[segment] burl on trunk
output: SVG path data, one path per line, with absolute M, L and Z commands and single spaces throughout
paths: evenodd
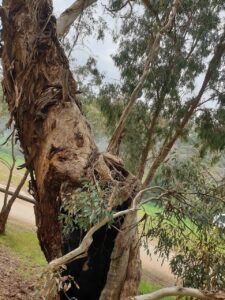
M 3 89 L 11 115 L 10 125 L 14 121 L 18 134 L 19 140 L 25 156 L 26 166 L 30 170 L 32 190 L 37 203 L 35 209 L 37 232 L 41 247 L 48 262 L 77 247 L 84 234 L 79 228 L 75 228 L 69 237 L 65 238 L 62 233 L 62 225 L 59 220 L 60 210 L 62 204 L 61 189 L 64 193 L 82 187 L 82 181 L 96 182 L 103 192 L 107 190 L 107 199 L 109 208 L 121 209 L 129 207 L 133 198 L 139 189 L 139 183 L 134 176 L 125 170 L 120 159 L 108 153 L 99 153 L 92 136 L 89 125 L 82 113 L 81 106 L 76 97 L 76 84 L 70 71 L 68 61 L 57 37 L 56 30 L 56 20 L 52 13 L 52 0 L 4 0 L 1 12 L 3 27 L 3 49 L 2 58 L 4 75 L 3 84 Z M 79 287 L 73 286 L 68 292 L 68 296 L 80 299 L 100 300 L 113 299 L 122 299 L 136 294 L 140 276 L 140 264 L 137 233 L 136 227 L 132 226 L 136 220 L 136 212 L 117 221 L 115 226 L 101 228 L 94 236 L 93 242 L 85 258 L 80 259 L 68 265 L 68 273 L 73 276 Z M 61 300 L 66 296 L 62 292 Z

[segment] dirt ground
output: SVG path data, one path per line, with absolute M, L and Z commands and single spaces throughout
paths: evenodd
M 34 284 L 37 279 L 36 277 L 37 271 L 37 267 L 29 267 L 29 274 L 29 280 L 25 278 L 28 276 L 24 275 L 28 272 L 26 269 L 25 263 L 8 251 L 11 251 L 5 247 L 0 246 L 0 300 L 12 300 L 10 299 L 19 300 L 40 300 L 37 296 L 34 295 L 34 287 L 33 289 Z

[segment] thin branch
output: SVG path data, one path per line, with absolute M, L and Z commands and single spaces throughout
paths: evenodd
M 24 196 L 20 194 L 19 195 L 18 193 L 16 198 L 20 199 L 29 203 L 34 204 L 36 203 L 34 199 L 31 197 Z M 15 191 L 8 190 L 8 195 L 9 195 L 13 196 L 15 193 Z M 6 189 L 2 187 L 0 187 L 0 192 L 5 193 L 6 193 Z
M 2 209 L 3 210 L 5 209 L 7 205 L 8 193 L 9 189 L 12 179 L 13 173 L 15 166 L 16 161 L 15 154 L 14 144 L 15 140 L 14 141 L 15 133 L 15 128 L 12 133 L 11 140 L 11 151 L 12 161 L 12 165 L 11 165 L 8 179 L 7 183 L 6 190 L 4 197 L 4 201 Z
M 152 1 L 146 0 L 142 0 L 142 1 L 144 5 L 153 15 L 154 17 L 155 15 L 156 20 L 158 25 L 160 25 L 161 22 L 160 21 L 159 17 L 158 12 L 154 7 L 151 2 Z
M 10 211 L 12 206 L 14 202 L 18 196 L 22 188 L 25 183 L 28 176 L 29 172 L 27 169 L 23 176 L 15 191 L 12 196 L 8 202 L 7 206 L 7 210 Z
M 175 287 L 170 287 L 164 288 L 150 294 L 143 295 L 129 298 L 129 300 L 156 300 L 164 298 L 162 297 L 173 296 L 187 296 L 194 297 L 200 299 L 211 299 L 209 300 L 218 299 L 224 299 L 224 294 L 217 293 L 213 294 L 208 294 L 201 291 L 197 289 L 191 288 L 180 287 L 174 286 Z
M 149 52 L 147 57 L 142 75 L 139 81 L 133 91 L 129 99 L 128 103 L 123 112 L 116 127 L 115 131 L 114 131 L 108 146 L 108 151 L 113 154 L 117 154 L 122 133 L 124 129 L 126 121 L 137 99 L 140 92 L 141 91 L 148 76 L 152 70 L 151 66 L 155 59 L 159 51 L 160 47 L 160 43 L 163 36 L 171 27 L 174 20 L 177 12 L 177 8 L 179 4 L 179 0 L 174 0 L 170 14 L 168 20 L 164 26 L 156 33 L 155 38 L 153 45 L 149 47 Z
M 141 156 L 141 160 L 140 164 L 138 168 L 137 177 L 141 180 L 142 180 L 147 162 L 148 160 L 148 156 L 150 148 L 152 143 L 152 139 L 154 134 L 154 130 L 158 120 L 167 92 L 170 82 L 171 77 L 174 71 L 174 68 L 176 63 L 174 58 L 169 64 L 169 71 L 166 77 L 166 79 L 163 85 L 159 94 L 157 90 L 157 100 L 154 106 L 156 107 L 154 112 L 152 118 L 150 125 L 147 130 L 147 140 L 142 152 Z
M 176 141 L 180 136 L 182 134 L 183 130 L 193 115 L 200 102 L 203 95 L 213 75 L 221 60 L 221 59 L 225 52 L 225 27 L 224 31 L 217 46 L 215 48 L 214 54 L 208 66 L 202 85 L 196 97 L 191 100 L 188 104 L 187 111 L 183 118 L 180 122 L 179 126 L 176 128 L 175 132 L 168 142 L 164 144 L 159 153 L 159 154 L 153 163 L 151 167 L 143 184 L 144 188 L 148 186 L 155 174 L 158 168 L 165 159 L 169 153 Z
M 7 143 L 11 137 L 13 133 L 12 131 L 10 134 L 2 144 L 0 144 L 0 146 L 3 146 L 7 144 Z
M 92 227 L 86 234 L 78 248 L 77 248 L 73 250 L 67 254 L 50 262 L 47 268 L 47 271 L 51 271 L 54 272 L 58 270 L 62 266 L 76 259 L 82 254 L 86 252 L 92 243 L 93 239 L 93 234 L 108 223 L 112 218 L 115 219 L 124 216 L 137 210 L 137 203 L 138 201 L 143 195 L 146 191 L 157 189 L 162 189 L 159 187 L 151 187 L 142 190 L 137 193 L 132 202 L 132 207 L 125 210 L 114 213 L 112 217 L 107 217 L 105 218 L 97 224 Z
M 57 20 L 57 31 L 58 37 L 62 37 L 65 36 L 68 32 L 71 26 L 81 13 L 87 8 L 96 2 L 98 1 L 96 0 L 77 0 L 68 8 L 61 14 Z

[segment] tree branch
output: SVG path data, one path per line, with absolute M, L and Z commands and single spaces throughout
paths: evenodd
M 22 188 L 25 183 L 28 176 L 29 172 L 27 169 L 25 173 L 24 174 L 24 175 L 21 180 L 17 187 L 12 196 L 9 200 L 7 205 L 6 208 L 7 213 L 9 213 L 14 202 L 18 196 Z
M 177 12 L 177 8 L 179 4 L 179 0 L 174 0 L 171 11 L 169 15 L 168 20 L 165 25 L 161 28 L 159 30 L 156 34 L 152 47 L 150 46 L 149 52 L 146 60 L 144 69 L 141 77 L 138 83 L 134 89 L 131 95 L 127 105 L 124 110 L 116 127 L 115 131 L 114 131 L 108 146 L 108 151 L 113 154 L 117 154 L 119 146 L 121 140 L 121 136 L 125 126 L 125 123 L 131 110 L 137 99 L 139 94 L 142 89 L 145 82 L 148 76 L 152 69 L 151 65 L 154 61 L 157 54 L 160 48 L 160 44 L 162 37 L 167 31 L 167 30 L 171 28 L 173 20 L 174 20 Z
M 57 20 L 57 31 L 58 37 L 62 37 L 66 35 L 68 32 L 71 26 L 78 17 L 83 11 L 94 3 L 98 1 L 96 0 L 77 0 L 68 8 L 61 14 Z
M 171 296 L 186 296 L 195 297 L 199 299 L 212 299 L 210 300 L 217 299 L 224 299 L 224 294 L 217 293 L 215 294 L 207 294 L 197 289 L 191 288 L 179 287 L 173 286 L 175 287 L 170 287 L 164 288 L 150 294 L 142 295 L 131 298 L 128 299 L 131 300 L 155 300 L 160 299 L 164 297 Z
M 36 203 L 34 199 L 31 197 L 24 196 L 20 194 L 17 194 L 16 198 L 20 199 L 29 203 L 34 204 Z M 13 196 L 15 192 L 15 191 L 8 190 L 8 195 L 9 195 Z M 0 187 L 0 192 L 5 193 L 6 193 L 6 189 L 2 187 Z
M 107 217 L 105 218 L 97 224 L 92 227 L 86 234 L 81 243 L 79 247 L 73 250 L 67 254 L 50 262 L 47 268 L 49 272 L 50 271 L 54 272 L 64 265 L 78 258 L 87 251 L 90 246 L 92 242 L 92 238 L 94 233 L 109 222 L 111 218 L 115 219 L 121 217 L 137 210 L 138 209 L 137 205 L 138 201 L 143 195 L 146 191 L 153 190 L 164 190 L 163 188 L 156 186 L 153 187 L 147 188 L 140 191 L 137 194 L 134 198 L 132 202 L 132 207 L 125 210 L 124 210 L 114 213 L 112 217 Z M 153 197 L 147 201 L 150 201 L 156 198 L 159 199 L 159 197 Z M 165 192 L 164 192 L 161 197 L 165 196 Z M 142 201 L 139 206 L 143 205 Z
M 202 85 L 196 97 L 190 101 L 189 106 L 186 113 L 172 136 L 169 141 L 164 144 L 160 151 L 158 156 L 154 161 L 151 167 L 143 184 L 143 187 L 147 187 L 151 181 L 156 172 L 158 168 L 165 159 L 173 146 L 183 131 L 183 130 L 193 115 L 200 102 L 203 95 L 213 75 L 221 60 L 221 59 L 225 52 L 225 29 L 217 46 L 215 48 L 214 54 L 208 66 Z

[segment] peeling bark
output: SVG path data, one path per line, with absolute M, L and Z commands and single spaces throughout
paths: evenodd
M 37 232 L 41 247 L 48 262 L 77 247 L 85 233 L 77 228 L 66 240 L 62 233 L 62 225 L 58 219 L 62 202 L 61 190 L 63 186 L 63 193 L 70 192 L 82 186 L 84 180 L 91 182 L 97 180 L 102 190 L 107 189 L 107 193 L 112 192 L 107 199 L 110 208 L 126 209 L 140 188 L 138 180 L 126 171 L 120 159 L 108 153 L 99 153 L 92 136 L 89 125 L 82 113 L 81 106 L 76 97 L 76 83 L 69 69 L 68 61 L 57 39 L 56 20 L 52 13 L 52 0 L 4 0 L 2 14 L 4 48 L 2 56 L 4 77 L 3 82 L 3 88 L 11 115 L 10 123 L 14 120 L 25 156 L 26 166 L 30 172 L 33 195 L 36 201 L 35 210 Z M 139 274 L 140 264 L 138 251 L 134 251 L 133 245 L 138 243 L 136 229 L 129 229 L 135 220 L 135 213 L 130 216 L 123 217 L 116 221 L 115 225 L 119 230 L 105 226 L 97 231 L 93 237 L 93 242 L 88 251 L 88 257 L 74 262 L 68 265 L 68 273 L 74 276 L 75 281 L 80 285 L 80 289 L 74 287 L 70 291 L 71 295 L 80 299 L 98 300 L 102 292 L 109 291 L 112 287 L 113 272 L 119 274 L 123 269 L 123 276 L 117 282 L 117 295 L 107 299 L 122 299 L 123 295 L 135 295 L 139 281 L 139 276 L 132 276 L 132 272 Z M 132 278 L 132 288 L 128 289 L 128 278 Z M 118 263 L 116 255 L 120 255 Z M 66 297 L 62 293 L 61 300 Z

